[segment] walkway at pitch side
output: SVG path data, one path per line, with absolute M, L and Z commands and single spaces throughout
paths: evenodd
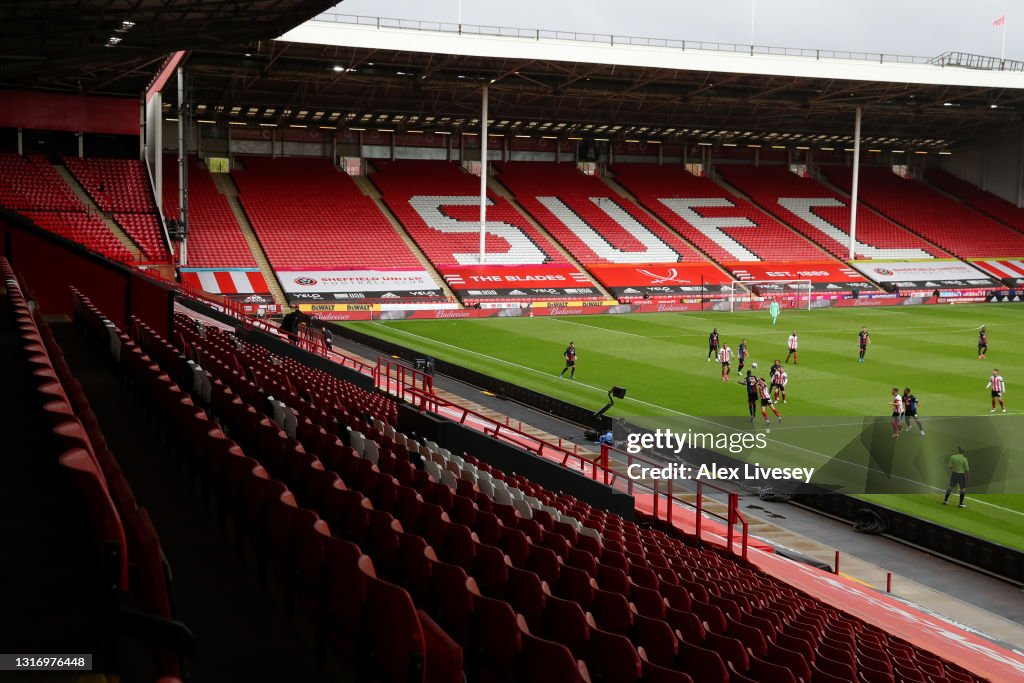
M 830 547 L 744 510 L 754 542 L 750 544 L 749 560 L 757 567 L 832 606 L 878 626 L 908 641 L 992 681 L 1018 682 L 1024 678 L 1024 626 L 901 575 L 893 575 L 894 590 L 891 596 L 874 588 L 886 585 L 884 568 L 844 552 L 839 576 L 778 556 L 771 551 L 770 543 L 831 564 L 834 550 Z M 435 389 L 439 396 L 503 424 L 508 415 L 518 424 L 522 418 L 522 432 L 557 443 L 560 438 L 582 444 L 580 428 L 517 403 L 484 395 L 477 389 L 447 377 L 435 376 Z M 961 571 L 961 593 L 973 601 L 978 591 L 990 593 L 995 585 L 1007 589 L 1008 600 L 1021 601 L 1020 591 L 996 580 L 940 561 L 943 571 Z M 377 364 L 369 359 L 381 355 L 372 349 L 337 337 L 336 350 L 372 366 Z M 674 524 L 683 531 L 694 533 L 693 509 L 679 506 L 673 516 Z M 711 517 L 704 522 L 705 536 L 718 534 L 718 542 L 725 546 L 725 527 Z M 887 540 L 873 538 L 884 556 L 909 552 L 905 547 Z M 649 513 L 653 507 L 650 495 L 638 497 L 637 508 Z M 596 451 L 581 446 L 579 454 L 596 456 Z M 722 513 L 726 507 L 720 503 L 710 511 Z M 825 525 L 829 520 L 808 512 L 808 518 L 819 517 Z M 468 425 L 480 429 L 487 425 L 482 422 Z M 1014 650 L 993 643 L 1000 640 Z M 210 324 L 225 326 L 209 319 Z

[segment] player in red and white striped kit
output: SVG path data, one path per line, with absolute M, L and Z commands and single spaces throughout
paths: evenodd
M 794 330 L 787 340 L 788 352 L 785 361 L 788 365 L 790 357 L 793 357 L 794 364 L 798 364 L 798 338 L 797 334 Z
M 1005 381 L 999 373 L 998 369 L 994 369 L 992 374 L 985 388 L 991 388 L 991 396 L 992 408 L 990 412 L 995 412 L 997 401 L 999 406 L 1004 414 L 1006 411 L 1003 399 L 1006 387 Z
M 731 358 L 732 350 L 726 343 L 718 350 L 717 358 L 721 364 L 721 377 L 722 381 L 728 381 L 731 370 Z
M 787 403 L 787 398 L 786 387 L 788 383 L 788 374 L 780 365 L 777 370 L 772 375 L 772 386 L 774 389 L 774 394 L 773 398 L 776 403 L 779 399 L 780 395 L 783 403 Z
M 767 382 L 762 378 L 757 378 L 757 385 L 758 395 L 760 399 L 762 417 L 764 418 L 766 427 L 770 424 L 767 412 L 769 407 L 781 423 L 782 419 L 779 414 L 771 397 L 771 389 Z

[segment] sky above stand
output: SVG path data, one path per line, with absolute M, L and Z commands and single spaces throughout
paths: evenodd
M 999 57 L 1004 29 L 992 26 L 995 19 L 1006 14 L 1006 58 L 1024 59 L 1024 4 L 1017 0 L 975 0 L 971 2 L 944 0 L 859 0 L 852 2 L 832 0 L 509 0 L 345 0 L 334 11 L 346 14 L 457 23 L 460 9 L 463 24 L 558 30 L 685 40 L 750 44 L 753 13 L 753 43 L 763 45 L 897 54 L 932 57 L 947 51 L 960 51 Z M 1021 9 L 1014 16 L 1014 5 Z

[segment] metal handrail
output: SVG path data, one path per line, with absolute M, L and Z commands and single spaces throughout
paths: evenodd
M 331 359 L 343 366 L 353 368 L 359 373 L 373 376 L 373 367 L 326 346 L 322 333 L 318 335 L 294 335 L 266 320 L 249 315 L 245 310 L 245 305 L 230 298 L 217 296 L 182 283 L 171 283 L 165 280 L 159 280 L 164 283 L 175 285 L 179 294 L 208 305 L 214 305 L 228 315 L 236 319 L 247 329 L 255 329 L 284 338 L 296 345 L 308 351 Z
M 503 423 L 476 411 L 438 396 L 433 391 L 432 384 L 426 389 L 409 385 L 392 387 L 390 383 L 381 384 L 380 373 L 387 373 L 389 359 L 380 359 L 378 368 L 377 387 L 427 411 L 440 415 L 464 425 L 475 421 L 483 433 L 508 442 L 544 458 L 559 462 L 562 466 L 592 477 L 596 480 L 603 467 L 600 454 L 591 459 L 580 453 L 575 443 L 571 451 L 567 447 L 530 434 L 523 430 L 521 421 L 518 428 L 510 423 Z M 445 408 L 456 414 L 454 418 L 444 414 Z M 412 376 L 398 372 L 398 378 Z M 392 364 L 390 368 L 399 368 L 402 364 Z
M 587 32 L 495 26 L 346 14 L 329 10 L 314 17 L 312 21 L 352 25 L 380 29 L 395 29 L 449 34 L 524 39 L 536 41 L 568 41 L 610 46 L 650 47 L 683 51 L 690 50 L 721 52 L 754 56 L 773 56 L 796 57 L 819 60 L 824 59 L 944 66 L 955 64 L 940 62 L 939 58 L 874 52 L 817 49 L 721 42 L 645 37 Z M 991 70 L 1006 70 L 992 65 Z
M 625 491 L 631 495 L 637 487 L 651 491 L 653 495 L 653 516 L 657 519 L 664 515 L 664 520 L 672 524 L 674 507 L 680 506 L 693 510 L 695 515 L 695 533 L 699 545 L 704 542 L 704 531 L 702 521 L 705 515 L 718 519 L 725 523 L 727 531 L 726 546 L 729 554 L 735 554 L 734 546 L 737 541 L 735 534 L 735 526 L 739 524 L 742 531 L 738 541 L 740 548 L 739 553 L 743 560 L 748 559 L 749 531 L 748 523 L 739 508 L 739 494 L 712 483 L 701 480 L 696 480 L 696 502 L 692 503 L 677 496 L 675 486 L 672 480 L 665 481 L 663 491 L 661 482 L 654 480 L 652 486 L 636 483 L 627 477 L 620 480 L 625 479 Z M 605 484 L 614 485 L 615 481 L 609 482 L 607 479 L 609 471 L 618 476 L 609 466 L 611 452 L 620 454 L 627 468 L 634 463 L 663 468 L 664 463 L 659 463 L 602 443 L 601 457 L 606 478 Z M 706 487 L 727 496 L 727 516 L 723 516 L 704 507 L 704 491 Z M 661 512 L 661 500 L 663 496 L 666 502 L 664 513 Z

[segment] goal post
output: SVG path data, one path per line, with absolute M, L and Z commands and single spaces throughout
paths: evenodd
M 811 279 L 795 279 L 791 280 L 733 280 L 728 287 L 729 312 L 749 310 L 767 310 L 773 301 L 778 302 L 782 309 L 799 309 L 810 310 L 813 288 Z

